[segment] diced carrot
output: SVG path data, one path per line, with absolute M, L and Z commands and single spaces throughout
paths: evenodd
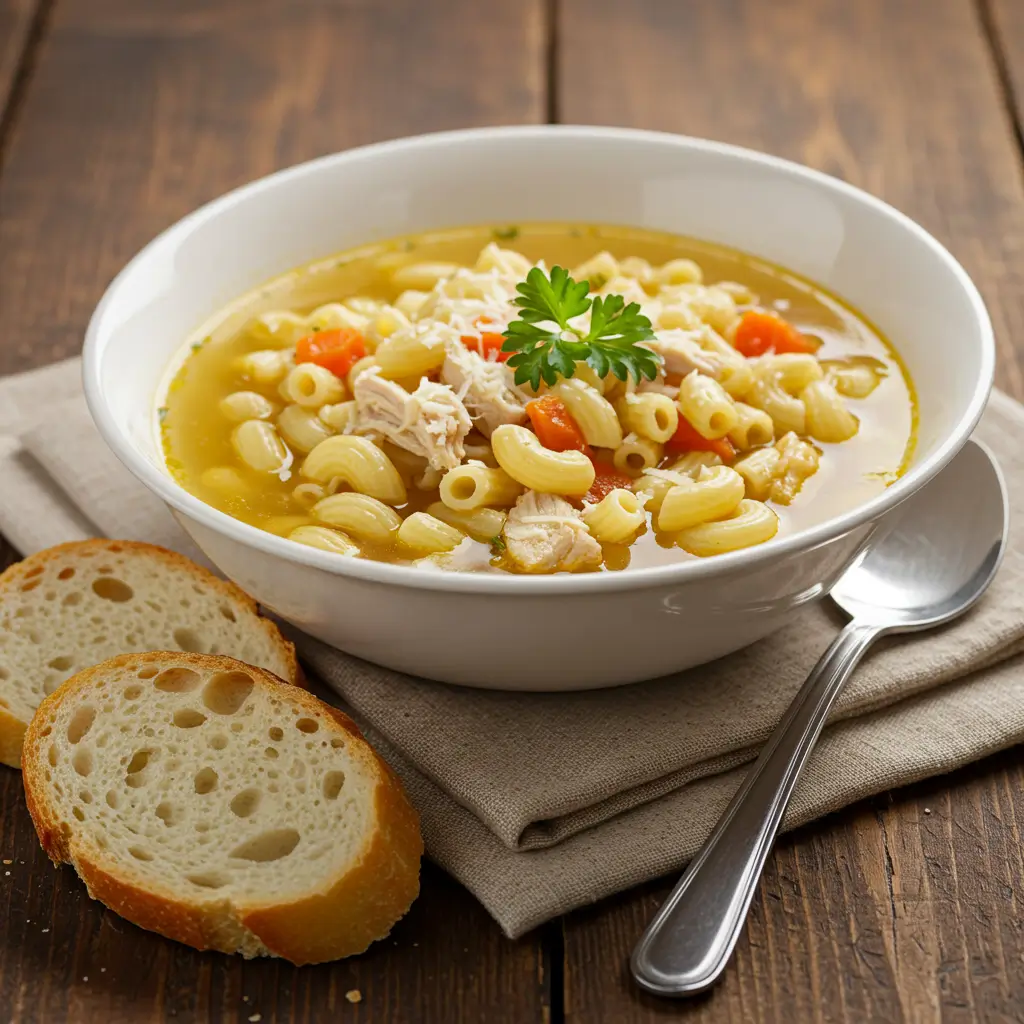
M 460 336 L 462 343 L 470 350 L 476 352 L 488 360 L 507 361 L 513 353 L 501 351 L 505 339 L 501 334 L 490 332 L 485 332 L 479 337 L 471 335 Z
M 726 463 L 731 463 L 736 455 L 736 450 L 728 438 L 708 439 L 704 437 L 684 418 L 680 416 L 676 433 L 665 443 L 667 449 L 683 453 L 691 451 L 709 451 L 717 455 Z
M 300 339 L 296 347 L 296 359 L 297 363 L 312 362 L 327 369 L 340 378 L 345 377 L 349 371 L 367 352 L 364 337 L 356 330 L 350 327 L 316 332 Z
M 594 482 L 586 496 L 587 501 L 596 503 L 603 499 L 608 493 L 617 488 L 630 488 L 633 482 L 632 478 L 616 469 L 612 464 L 592 456 L 591 460 L 594 465 L 596 474 Z
M 554 451 L 576 450 L 589 454 L 589 449 L 581 430 L 562 401 L 553 395 L 548 394 L 526 404 L 526 411 L 537 436 L 543 446 Z
M 747 358 L 760 356 L 770 351 L 778 353 L 813 353 L 816 349 L 815 344 L 790 323 L 777 315 L 750 309 L 742 317 L 736 329 L 733 342 L 736 349 Z

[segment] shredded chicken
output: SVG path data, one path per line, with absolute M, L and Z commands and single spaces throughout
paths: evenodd
M 472 427 L 470 416 L 462 402 L 448 386 L 423 379 L 415 391 L 410 394 L 398 384 L 382 377 L 377 372 L 364 372 L 354 381 L 354 396 L 357 406 L 357 431 L 361 433 L 377 433 L 401 448 L 427 459 L 429 467 L 436 470 L 449 470 L 460 464 L 464 456 L 463 442 Z
M 669 373 L 686 375 L 695 370 L 710 376 L 715 376 L 718 362 L 712 353 L 704 351 L 692 333 L 681 329 L 660 330 L 656 337 L 643 343 L 662 358 L 665 371 Z
M 503 424 L 523 424 L 526 419 L 525 406 L 530 397 L 514 384 L 514 374 L 503 362 L 487 360 L 458 341 L 452 341 L 446 345 L 446 357 L 440 377 L 464 403 L 476 427 L 488 438 L 495 428 Z
M 509 557 L 514 561 L 521 571 L 535 573 L 548 573 L 560 571 L 577 571 L 599 566 L 603 557 L 600 545 L 591 535 L 580 513 L 564 497 L 527 490 L 517 501 L 515 506 L 509 513 L 503 528 L 503 535 Z

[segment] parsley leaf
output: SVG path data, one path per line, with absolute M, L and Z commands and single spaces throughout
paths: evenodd
M 602 377 L 610 373 L 625 381 L 631 374 L 638 383 L 642 377 L 654 379 L 661 358 L 638 343 L 655 337 L 649 319 L 641 313 L 639 303 L 626 303 L 621 295 L 590 298 L 588 281 L 576 282 L 563 267 L 554 266 L 549 277 L 535 266 L 517 287 L 518 294 L 513 303 L 520 308 L 519 319 L 511 322 L 505 332 L 502 351 L 513 353 L 507 364 L 515 370 L 515 383 L 529 383 L 536 391 L 542 379 L 551 387 L 559 377 L 569 378 L 574 375 L 576 362 L 585 361 Z M 590 310 L 590 327 L 586 334 L 568 322 Z

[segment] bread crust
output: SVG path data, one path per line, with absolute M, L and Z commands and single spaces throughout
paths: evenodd
M 217 591 L 221 596 L 254 615 L 259 628 L 263 630 L 269 642 L 278 650 L 287 670 L 284 678 L 291 684 L 305 688 L 307 684 L 298 661 L 294 644 L 285 638 L 272 620 L 261 614 L 258 604 L 236 584 L 217 576 L 178 553 L 149 543 L 103 538 L 64 543 L 36 553 L 9 567 L 0 576 L 0 604 L 13 591 L 17 590 L 33 570 L 57 562 L 76 559 L 88 554 L 99 553 L 122 554 L 131 553 L 160 562 L 180 574 L 190 576 Z M 0 707 L 0 762 L 15 768 L 20 767 L 22 739 L 27 724 Z
M 423 850 L 418 817 L 395 774 L 371 747 L 348 716 L 267 671 L 226 657 L 175 652 L 120 655 L 73 676 L 43 701 L 24 735 L 23 768 L 26 802 L 44 850 L 55 863 L 70 863 L 85 883 L 90 895 L 134 924 L 194 947 L 250 956 L 275 955 L 299 964 L 322 962 L 362 952 L 376 939 L 383 938 L 419 894 L 419 863 Z M 359 759 L 376 782 L 373 820 L 358 858 L 328 884 L 318 882 L 308 896 L 285 903 L 232 902 L 228 899 L 191 901 L 141 887 L 104 859 L 102 850 L 69 824 L 59 821 L 49 797 L 45 726 L 50 711 L 83 695 L 108 673 L 128 663 L 164 666 L 167 658 L 208 672 L 242 668 L 262 686 L 287 689 L 286 698 L 309 710 L 326 713 L 338 734 L 345 737 L 349 755 Z

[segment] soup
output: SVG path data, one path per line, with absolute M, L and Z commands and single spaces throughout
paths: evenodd
M 913 451 L 916 416 L 912 383 L 894 351 L 869 322 L 818 286 L 754 257 L 689 238 L 619 227 L 538 224 L 455 229 L 364 247 L 297 269 L 240 298 L 203 325 L 184 349 L 158 413 L 167 468 L 182 486 L 206 503 L 252 526 L 337 554 L 448 570 L 529 573 L 616 571 L 703 557 L 764 543 L 830 518 L 876 495 L 901 474 Z

